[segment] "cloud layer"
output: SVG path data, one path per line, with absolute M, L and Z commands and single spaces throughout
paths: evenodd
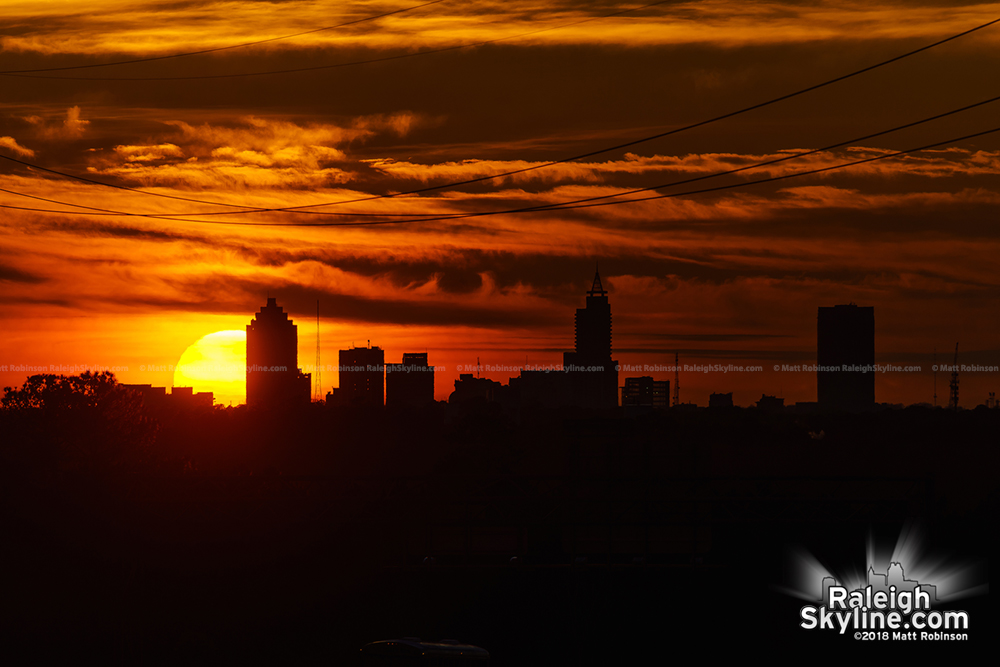
M 611 2 L 573 3 L 486 2 L 444 3 L 343 29 L 196 57 L 45 74 L 63 76 L 171 77 L 302 68 L 404 55 L 415 50 L 502 39 L 487 46 L 312 72 L 242 79 L 102 82 L 7 77 L 0 113 L 0 154 L 106 183 L 103 188 L 0 159 L 0 324 L 8 333 L 3 364 L 118 358 L 136 368 L 153 359 L 173 364 L 189 343 L 212 331 L 242 328 L 270 292 L 300 324 L 301 359 L 312 359 L 307 325 L 321 302 L 324 351 L 371 339 L 396 359 L 403 351 L 428 350 L 435 363 L 559 363 L 596 262 L 611 293 L 616 353 L 624 363 L 671 362 L 675 351 L 690 361 L 760 364 L 813 361 L 816 307 L 851 302 L 876 306 L 879 358 L 926 363 L 935 348 L 949 349 L 959 337 L 970 361 L 1000 363 L 996 337 L 1000 299 L 994 260 L 1000 250 L 1000 140 L 995 134 L 814 176 L 747 185 L 979 132 L 997 124 L 991 105 L 894 134 L 710 180 L 704 178 L 879 131 L 993 97 L 999 31 L 989 29 L 851 80 L 687 132 L 554 165 L 550 162 L 663 133 L 833 78 L 994 18 L 998 5 L 969 3 L 711 2 L 672 2 L 613 18 L 598 18 L 635 5 Z M 18 2 L 5 4 L 10 26 L 0 43 L 7 69 L 66 67 L 225 46 L 300 32 L 401 8 L 401 3 L 250 2 L 218 3 L 54 3 Z M 814 377 L 763 374 L 685 378 L 686 399 L 704 403 L 710 391 L 735 391 L 738 404 L 783 391 L 788 401 L 815 399 Z M 631 198 L 718 186 L 737 188 L 612 206 L 449 218 L 600 197 Z M 930 378 L 879 377 L 879 401 L 928 401 Z M 993 378 L 972 376 L 962 381 L 969 401 L 984 399 Z M 312 207 L 293 213 L 233 214 L 233 207 Z M 170 380 L 130 370 L 127 381 L 164 383 Z M 457 370 L 439 375 L 438 396 L 444 399 Z M 304 226 L 398 220 L 401 225 Z M 0 372 L 0 382 L 15 385 L 23 374 Z

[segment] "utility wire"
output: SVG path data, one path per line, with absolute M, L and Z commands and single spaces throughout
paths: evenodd
M 662 0 L 653 3 L 567 23 L 508 36 L 483 41 L 361 60 L 325 65 L 241 73 L 233 73 L 213 75 L 195 75 L 148 77 L 89 77 L 67 76 L 43 76 L 29 73 L 34 72 L 56 71 L 76 68 L 57 68 L 30 70 L 18 70 L 0 71 L 0 75 L 23 78 L 77 81 L 172 81 L 205 80 L 261 76 L 318 71 L 398 60 L 447 52 L 513 40 L 537 34 L 571 27 L 594 21 L 613 17 L 673 2 L 675 0 Z M 179 55 L 191 55 L 229 48 L 240 48 L 236 46 Z M 159 58 L 150 58 L 111 64 L 123 64 L 127 62 L 142 62 Z
M 862 136 L 814 149 L 792 153 L 780 157 L 735 168 L 657 185 L 588 198 L 537 206 L 506 210 L 505 213 L 512 213 L 562 208 L 568 205 L 574 205 L 588 202 L 615 198 L 672 187 L 739 173 L 792 160 L 858 143 L 889 134 L 908 129 L 1000 101 L 1000 96 L 996 96 L 928 117 Z M 329 212 L 306 210 L 297 212 L 311 214 L 368 217 L 414 217 L 416 214 L 388 213 Z M 166 213 L 163 216 L 220 215 L 231 215 L 233 212 L 206 212 Z M 452 214 L 458 217 L 465 214 Z
M 627 204 L 661 199 L 695 195 L 741 188 L 844 169 L 855 166 L 952 144 L 993 133 L 1000 132 L 1000 126 L 995 128 L 905 150 L 888 153 L 851 162 L 751 181 L 673 193 L 660 194 L 641 198 L 583 203 L 572 202 L 550 208 L 545 206 L 499 211 L 493 211 L 405 220 L 394 220 L 371 222 L 320 223 L 302 226 L 365 226 L 389 224 L 402 224 L 471 218 L 515 213 L 534 212 L 546 212 Z
M 222 215 L 231 215 L 233 212 L 198 212 L 176 213 L 151 213 L 129 212 L 96 207 L 29 194 L 5 188 L 0 188 L 0 192 L 54 204 L 92 211 L 89 215 L 140 217 L 150 217 L 154 218 L 184 220 L 183 216 L 197 215 L 201 216 Z M 390 216 L 413 217 L 425 217 L 427 213 L 365 213 L 359 212 L 326 214 L 319 212 L 307 211 L 303 213 L 329 215 L 337 215 L 357 217 L 385 217 Z M 69 214 L 73 213 L 84 214 L 77 211 L 72 211 L 15 207 L 6 207 L 21 210 Z M 212 221 L 185 220 L 189 222 L 210 222 Z
M 933 43 L 838 77 L 772 99 L 678 128 L 613 146 L 557 160 L 492 175 L 457 181 L 400 192 L 337 201 L 286 207 L 255 207 L 169 195 L 104 182 L 44 167 L 0 153 L 0 158 L 49 173 L 84 182 L 148 195 L 212 205 L 243 209 L 242 213 L 275 212 L 303 212 L 308 209 L 407 196 L 489 181 L 567 163 L 626 148 L 687 131 L 781 102 L 885 66 L 986 28 L 1000 22 L 999 18 Z
M 0 153 L 0 158 L 36 170 L 67 178 L 89 184 L 156 197 L 189 202 L 250 210 L 245 212 L 255 212 L 268 210 L 248 206 L 172 195 L 121 185 L 109 183 L 94 179 L 45 167 Z
M 695 190 L 654 195 L 649 197 L 595 202 L 590 199 L 564 203 L 555 207 L 541 206 L 514 209 L 434 216 L 405 220 L 392 220 L 348 222 L 291 223 L 250 222 L 214 220 L 189 220 L 154 214 L 137 214 L 66 203 L 7 190 L 1 191 L 9 193 L 55 203 L 89 209 L 94 212 L 59 211 L 0 204 L 0 208 L 37 212 L 84 215 L 117 215 L 221 225 L 253 226 L 310 227 L 367 226 L 441 221 L 530 212 L 543 212 L 628 204 L 659 199 L 701 194 L 741 188 L 845 169 L 851 167 L 927 150 L 998 132 L 1000 127 L 990 129 L 909 149 L 886 153 L 850 162 L 751 181 L 730 184 Z
M 447 0 L 434 0 L 422 4 L 349 21 L 337 25 L 318 28 L 293 34 L 238 44 L 195 51 L 103 63 L 58 67 L 0 71 L 0 75 L 12 75 L 34 73 L 90 69 L 149 62 L 188 57 L 248 47 L 336 29 L 371 21 L 441 3 Z M 115 79 L 80 79 L 84 80 L 117 80 Z M 56 78 L 54 77 L 30 77 L 34 78 Z
M 664 188 L 688 184 L 717 177 L 735 174 L 815 154 L 832 150 L 924 124 L 992 103 L 1000 101 L 1000 96 L 996 96 L 963 107 L 945 112 L 926 118 L 850 140 L 836 143 L 820 148 L 799 152 L 773 159 L 741 167 L 650 187 L 634 189 L 611 194 L 575 200 L 567 203 L 575 204 L 621 197 L 628 195 L 657 190 Z M 530 208 L 530 210 L 557 209 L 564 207 L 564 202 Z
M 509 171 L 498 174 L 421 188 L 393 194 L 386 194 L 328 203 L 328 205 L 337 205 L 416 194 L 478 183 L 537 170 L 583 159 L 633 146 L 698 128 L 805 94 L 874 70 L 923 52 L 990 26 L 1000 22 L 999 18 L 930 44 L 869 66 L 775 98 L 701 121 L 660 133 L 601 149 L 562 159 Z M 314 208 L 325 204 L 307 205 L 308 206 L 287 207 L 281 210 L 293 210 L 305 208 Z

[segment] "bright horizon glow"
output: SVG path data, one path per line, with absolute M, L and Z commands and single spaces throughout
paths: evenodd
M 0 391 L 39 373 L 114 372 L 120 383 L 211 388 L 222 404 L 244 402 L 243 388 L 215 386 L 220 377 L 174 378 L 181 353 L 208 333 L 244 329 L 270 294 L 298 327 L 297 365 L 327 392 L 339 384 L 338 351 L 370 339 L 394 363 L 406 352 L 428 351 L 438 400 L 446 400 L 466 368 L 505 384 L 524 366 L 560 366 L 598 260 L 614 319 L 612 350 L 625 375 L 672 381 L 675 352 L 690 370 L 680 377 L 681 400 L 706 405 L 711 394 L 732 392 L 735 405 L 749 406 L 766 393 L 793 403 L 816 401 L 816 308 L 852 302 L 876 310 L 876 360 L 912 370 L 876 373 L 876 401 L 908 405 L 935 401 L 934 365 L 953 361 L 957 341 L 960 364 L 1000 370 L 1000 283 L 995 270 L 1000 241 L 991 224 L 1000 209 L 1000 133 L 977 135 L 997 124 L 990 77 L 966 75 L 1000 68 L 1000 23 L 828 87 L 655 141 L 645 139 L 835 79 L 992 21 L 1000 14 L 998 3 L 791 2 L 624 3 L 446 2 L 335 30 L 315 30 L 411 7 L 405 2 L 164 2 L 6 0 L 3 16 L 18 29 L 0 39 L 4 70 L 51 70 L 5 81 L 0 146 L 0 175 L 0 330 Z M 607 206 L 552 208 L 558 202 L 602 198 L 683 181 L 670 195 L 723 183 L 691 180 L 749 167 L 723 181 L 744 187 Z M 960 406 L 973 409 L 996 391 L 1000 372 L 962 372 Z M 111 67 L 105 64 L 293 36 L 253 47 Z M 30 165 L 86 175 L 119 189 L 47 174 Z M 322 368 L 314 369 L 316 301 L 321 310 Z M 971 138 L 905 156 L 895 151 L 964 136 Z M 953 111 L 957 113 L 885 136 L 872 134 Z M 502 38 L 502 42 L 432 54 L 430 50 Z M 395 222 L 407 223 L 326 227 L 311 222 Z M 948 378 L 937 374 L 937 398 L 947 394 Z M 837 142 L 847 144 L 827 152 L 803 152 Z M 869 157 L 849 169 L 819 171 Z M 254 214 L 214 204 L 263 209 Z M 276 209 L 310 206 L 293 215 Z
M 211 391 L 214 395 L 215 403 L 222 405 L 246 403 L 246 332 L 239 330 L 225 330 L 206 335 L 187 348 L 178 361 L 174 372 L 173 387 L 192 387 L 195 392 Z

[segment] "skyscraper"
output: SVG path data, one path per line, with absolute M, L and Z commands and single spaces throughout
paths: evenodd
M 337 403 L 358 406 L 364 405 L 384 406 L 384 377 L 385 373 L 384 350 L 376 346 L 361 348 L 353 347 L 339 352 L 339 388 L 335 393 Z
M 265 306 L 260 309 L 246 329 L 246 381 L 247 403 L 249 407 L 272 407 L 309 402 L 311 376 L 301 372 L 297 365 L 297 327 L 277 304 L 275 298 L 268 298 Z
M 617 362 L 611 359 L 612 318 L 607 293 L 603 288 L 599 273 L 597 270 L 591 288 L 587 293 L 585 308 L 577 309 L 575 319 L 575 351 L 564 353 L 564 367 L 570 378 L 574 404 L 594 408 L 616 407 L 618 403 L 618 379 Z
M 832 307 L 819 307 L 818 312 L 817 335 L 817 399 L 819 409 L 841 411 L 863 411 L 875 406 L 875 378 L 874 374 L 875 328 L 873 307 L 861 307 L 851 303 Z

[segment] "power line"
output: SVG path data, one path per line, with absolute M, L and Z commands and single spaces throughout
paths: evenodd
M 371 21 L 441 3 L 447 0 L 434 0 L 422 4 L 366 17 L 331 26 L 323 27 L 288 35 L 238 44 L 195 51 L 103 63 L 89 64 L 72 66 L 0 71 L 0 75 L 13 75 L 33 73 L 90 69 L 149 62 L 201 55 L 242 48 L 323 32 Z M 80 79 L 84 80 L 117 80 L 115 79 Z M 54 77 L 29 77 L 33 78 L 56 78 Z
M 513 40 L 537 34 L 571 27 L 597 20 L 609 18 L 673 2 L 675 0 L 660 0 L 653 3 L 567 23 L 508 36 L 477 42 L 375 58 L 324 65 L 242 73 L 234 73 L 214 75 L 195 75 L 152 77 L 86 77 L 64 76 L 43 76 L 28 74 L 28 72 L 56 71 L 75 68 L 53 68 L 49 69 L 0 71 L 0 75 L 23 78 L 77 81 L 175 81 L 220 79 L 310 72 L 405 59 L 488 45 L 500 42 Z M 129 62 L 141 62 L 175 56 L 167 56 L 158 58 L 142 59 L 107 64 L 125 64 Z M 245 45 L 240 45 L 179 55 L 195 55 L 225 48 L 238 48 Z M 330 29 L 342 26 L 334 26 Z
M 29 168 L 89 184 L 156 197 L 203 204 L 245 209 L 249 209 L 253 212 L 266 209 L 258 209 L 244 205 L 210 201 L 196 198 L 191 198 L 150 191 L 106 182 L 57 170 L 6 155 L 0 153 L 0 158 Z
M 846 146 L 914 127 L 999 101 L 1000 95 L 878 132 L 839 142 L 820 148 L 800 152 L 735 168 L 662 184 L 605 195 L 550 204 L 505 210 L 499 213 L 531 212 L 556 209 L 589 202 L 623 197 L 629 195 L 698 182 L 709 179 L 739 173 L 796 159 Z M 140 217 L 175 218 L 179 219 L 184 216 L 232 215 L 234 213 L 269 212 L 265 209 L 231 212 L 217 212 L 149 213 L 121 212 L 62 201 L 0 188 L 0 192 L 11 194 L 55 204 L 86 209 L 105 215 L 122 215 Z M 358 217 L 403 217 L 416 218 L 427 217 L 427 214 L 409 213 L 330 212 L 304 210 L 297 213 L 320 215 L 332 215 Z M 468 214 L 456 213 L 449 217 L 462 217 Z M 59 212 L 49 209 L 37 209 L 41 212 Z M 187 201 L 201 201 L 177 197 L 170 197 Z M 284 209 L 273 209 L 277 212 L 290 212 Z M 87 179 L 88 183 L 101 183 Z M 146 191 L 135 190 L 141 194 Z M 157 195 L 161 193 L 147 193 Z
M 674 193 L 659 194 L 654 196 L 624 200 L 619 200 L 584 203 L 571 202 L 567 204 L 550 207 L 535 207 L 504 211 L 475 213 L 437 218 L 433 217 L 411 220 L 347 223 L 327 223 L 315 224 L 310 226 L 356 226 L 382 224 L 393 224 L 436 221 L 445 219 L 450 220 L 491 215 L 526 212 L 545 212 L 636 203 L 660 199 L 702 194 L 746 187 L 838 170 L 943 146 L 994 133 L 1000 132 L 1000 126 L 995 128 L 905 150 L 888 153 L 847 163 L 745 182 Z
M 0 158 L 57 175 L 83 182 L 159 197 L 212 205 L 244 209 L 241 213 L 286 212 L 303 212 L 310 209 L 420 194 L 484 182 L 567 163 L 630 147 L 704 126 L 774 104 L 846 80 L 931 49 L 988 27 L 1000 22 L 999 18 L 947 38 L 852 72 L 769 100 L 665 132 L 577 155 L 497 174 L 441 184 L 396 193 L 377 195 L 339 201 L 284 207 L 256 207 L 169 195 L 104 182 L 48 168 L 1 154 Z
M 89 210 L 94 212 L 87 215 L 141 217 L 146 217 L 162 219 L 184 221 L 180 216 L 197 215 L 205 216 L 218 214 L 218 212 L 159 213 L 145 213 L 121 211 L 96 207 L 29 194 L 0 187 L 0 192 L 54 204 Z M 424 217 L 428 214 L 420 213 L 363 213 L 359 212 L 343 213 L 324 213 L 309 211 L 304 211 L 308 214 L 341 215 L 359 217 L 385 217 L 389 216 L 412 217 Z M 39 209 L 7 206 L 14 209 L 19 210 L 69 214 L 71 213 L 84 214 L 77 211 L 61 211 L 50 209 Z M 195 220 L 186 220 L 190 222 L 202 222 Z M 227 215 L 233 213 L 227 212 L 222 212 Z
M 444 221 L 508 214 L 532 212 L 543 212 L 628 204 L 660 199 L 701 194 L 741 188 L 834 171 L 939 147 L 998 132 L 1000 127 L 990 129 L 909 149 L 887 153 L 850 162 L 751 181 L 632 199 L 594 202 L 585 200 L 590 203 L 567 202 L 555 207 L 542 206 L 503 210 L 427 217 L 408 220 L 390 220 L 358 222 L 282 223 L 209 220 L 193 220 L 154 214 L 137 214 L 90 207 L 94 212 L 57 211 L 0 204 L 0 208 L 51 213 L 85 215 L 101 215 L 112 214 L 208 224 L 246 226 L 309 227 L 367 226 Z M 65 205 L 82 206 L 63 202 L 55 202 Z M 21 194 L 8 190 L 2 190 L 12 194 Z M 24 194 L 37 200 L 42 198 Z
M 936 42 L 866 67 L 784 95 L 711 118 L 667 131 L 610 147 L 566 158 L 489 176 L 481 177 L 387 195 L 381 195 L 331 203 L 328 205 L 336 205 L 422 193 L 493 180 L 579 160 L 626 148 L 701 127 L 802 95 L 874 70 L 928 50 L 1000 22 L 999 18 Z M 304 208 L 314 208 L 323 204 L 296 207 L 287 207 L 281 210 L 292 210 Z
M 999 101 L 1000 95 L 932 116 L 884 130 L 819 148 L 793 153 L 777 158 L 735 168 L 662 184 L 610 194 L 575 200 L 506 211 L 506 213 L 560 208 L 567 204 L 575 204 L 615 198 L 672 187 L 739 173 L 796 159 L 846 146 L 918 126 Z M 366 217 L 381 215 L 385 217 L 407 216 L 412 218 L 413 214 L 388 213 L 383 214 L 363 213 L 342 213 L 318 211 L 297 211 L 301 213 L 309 213 L 323 215 L 354 215 Z M 163 214 L 167 216 L 194 215 L 231 215 L 231 212 L 209 212 L 207 213 L 191 213 Z
M 610 194 L 575 200 L 570 203 L 575 204 L 621 197 L 628 195 L 657 190 L 743 172 L 831 150 L 924 124 L 992 103 L 1000 101 L 1000 96 L 996 96 L 963 107 L 864 136 L 818 148 L 791 154 L 785 156 L 732 169 L 650 187 L 636 189 Z M 563 204 L 557 203 L 531 208 L 534 210 L 562 208 Z

